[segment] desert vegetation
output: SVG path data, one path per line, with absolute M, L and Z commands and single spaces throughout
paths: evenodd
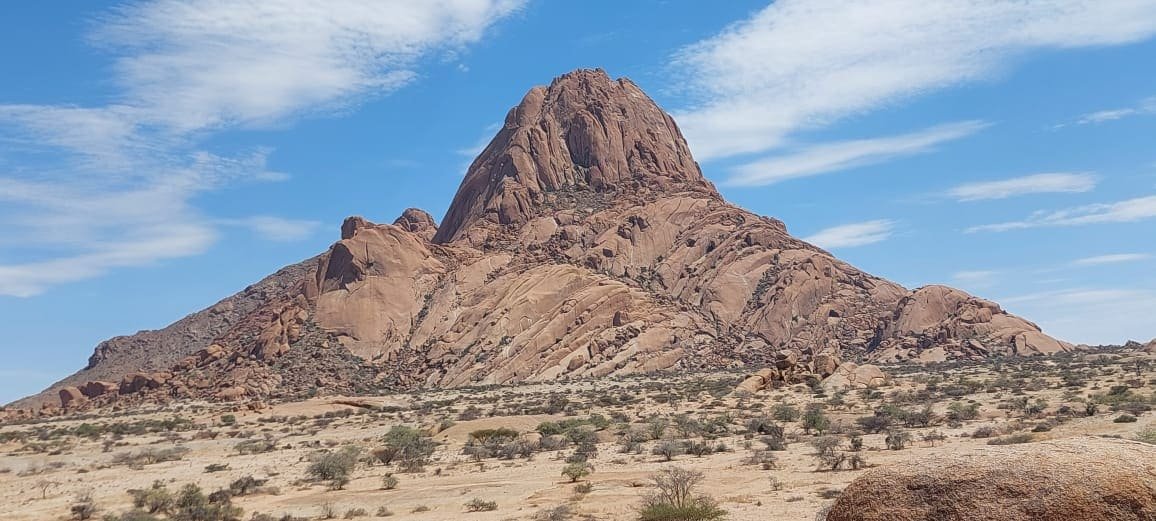
M 1149 365 L 1136 365 L 1137 354 L 1109 351 L 1027 359 L 886 366 L 891 381 L 873 388 L 840 389 L 803 384 L 750 393 L 734 392 L 744 372 L 636 376 L 361 397 L 316 397 L 303 401 L 239 404 L 179 404 L 131 413 L 124 411 L 12 423 L 0 427 L 0 503 L 12 505 L 10 519 L 229 520 L 369 519 L 377 517 L 557 520 L 593 518 L 656 520 L 704 519 L 811 519 L 863 470 L 943 454 L 960 454 L 984 445 L 1017 445 L 1081 435 L 1108 436 L 1156 444 L 1156 375 Z

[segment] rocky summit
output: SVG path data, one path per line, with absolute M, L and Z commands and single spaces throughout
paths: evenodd
M 643 372 L 746 367 L 763 370 L 755 388 L 839 374 L 848 381 L 876 377 L 846 363 L 1051 354 L 1073 347 L 1046 335 L 1035 324 L 1006 312 L 997 304 L 942 285 L 910 290 L 859 270 L 819 248 L 791 236 L 781 221 L 751 213 L 725 201 L 700 171 L 676 123 L 629 79 L 612 79 L 602 70 L 577 70 L 528 92 L 469 170 L 440 226 L 424 211 L 409 208 L 393 224 L 376 224 L 355 216 L 342 223 L 340 239 L 319 256 L 288 267 L 233 296 L 162 329 L 109 340 L 99 345 L 86 368 L 17 406 L 83 407 L 91 404 L 196 398 L 228 400 L 305 396 L 314 393 L 498 384 Z

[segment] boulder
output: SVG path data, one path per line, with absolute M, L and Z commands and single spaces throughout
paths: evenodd
M 437 232 L 437 226 L 432 216 L 423 210 L 415 208 L 408 208 L 394 221 L 393 225 L 420 236 L 430 241 Z
M 888 377 L 879 367 L 870 364 L 860 365 L 850 362 L 846 362 L 838 366 L 834 372 L 822 382 L 824 388 L 833 391 L 843 389 L 859 389 L 876 387 L 885 383 Z
M 139 372 L 124 375 L 119 385 L 119 394 L 132 394 L 147 389 L 156 389 L 162 386 L 167 380 L 165 373 L 156 373 L 152 374 Z
M 825 517 L 826 521 L 1148 521 L 1156 519 L 1156 446 L 1138 442 L 1092 437 L 1080 437 L 1062 440 L 1010 446 L 983 446 L 970 453 L 958 455 L 937 454 L 936 458 L 923 458 L 904 464 L 894 464 L 869 471 L 852 482 L 834 503 Z
M 114 382 L 100 381 L 90 381 L 79 387 L 79 389 L 84 396 L 89 398 L 93 398 L 117 392 L 120 385 Z
M 80 389 L 74 386 L 69 386 L 61 389 L 60 388 L 59 395 L 61 407 L 67 409 L 87 402 L 87 397 L 82 393 Z

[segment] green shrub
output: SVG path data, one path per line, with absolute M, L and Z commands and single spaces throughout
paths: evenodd
M 394 426 L 383 438 L 384 446 L 373 451 L 373 456 L 384 464 L 397 463 L 402 472 L 416 472 L 421 470 L 429 461 L 436 448 L 436 442 L 417 429 L 406 426 Z
M 911 440 L 912 436 L 908 432 L 896 429 L 888 431 L 888 432 L 885 438 L 885 443 L 888 449 L 893 450 L 903 450 Z
M 306 471 L 308 476 L 313 480 L 330 482 L 330 487 L 335 490 L 341 490 L 349 481 L 349 477 L 356 465 L 361 448 L 352 446 L 347 446 L 335 452 L 323 451 L 315 453 L 310 457 L 311 462 Z
M 715 501 L 708 496 L 696 494 L 696 489 L 703 479 L 703 473 L 676 467 L 671 467 L 660 471 L 651 477 L 657 491 L 646 496 L 639 511 L 639 516 L 642 521 L 708 521 L 722 518 L 727 513 L 718 507 Z
M 807 405 L 802 417 L 802 425 L 805 432 L 809 434 L 813 431 L 817 431 L 820 435 L 830 427 L 830 420 L 824 413 L 822 405 L 817 403 L 812 403 Z
M 352 519 L 360 517 L 364 517 L 368 516 L 368 512 L 363 508 L 354 508 L 346 511 L 343 517 L 345 519 Z
M 474 512 L 493 511 L 497 509 L 497 503 L 494 501 L 487 501 L 480 498 L 474 498 L 465 504 L 466 512 Z
M 1003 445 L 1027 443 L 1033 441 L 1033 436 L 1029 433 L 1018 433 L 1002 437 L 992 439 L 987 442 L 990 445 Z
M 172 494 L 164 483 L 158 480 L 154 482 L 149 489 L 141 490 L 130 490 L 128 491 L 132 499 L 132 503 L 135 508 L 141 509 L 150 514 L 168 512 L 172 507 L 175 500 Z
M 570 479 L 571 482 L 576 482 L 582 478 L 591 474 L 594 469 L 590 463 L 584 462 L 569 463 L 562 470 L 560 474 Z
M 198 486 L 194 484 L 187 484 L 181 488 L 174 501 L 174 504 L 169 517 L 174 521 L 238 521 L 242 513 L 241 509 L 232 505 L 228 494 L 216 494 L 206 497 Z
M 518 438 L 519 434 L 518 431 L 507 428 L 499 428 L 495 429 L 484 429 L 472 431 L 469 435 L 470 439 L 480 443 L 484 443 L 492 441 L 497 442 L 509 441 Z
M 954 401 L 947 406 L 947 419 L 954 421 L 961 421 L 972 420 L 978 417 L 979 413 L 979 403 L 967 403 L 960 401 Z

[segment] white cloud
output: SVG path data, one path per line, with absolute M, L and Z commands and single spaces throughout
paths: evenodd
M 821 128 L 835 121 L 933 91 L 997 76 L 1029 51 L 1129 44 L 1156 35 L 1156 2 L 1132 0 L 1062 0 L 1040 1 L 970 0 L 881 0 L 857 2 L 842 0 L 779 0 L 717 35 L 687 47 L 678 54 L 676 63 L 701 103 L 676 115 L 700 161 L 779 148 L 800 131 Z
M 985 123 L 977 121 L 966 121 L 941 125 L 910 134 L 880 138 L 829 143 L 813 146 L 787 155 L 767 157 L 735 168 L 735 174 L 725 182 L 730 185 L 747 186 L 767 185 L 789 179 L 811 176 L 884 162 L 893 158 L 929 152 L 942 143 L 966 137 L 986 127 Z
M 255 216 L 237 220 L 226 220 L 221 223 L 245 227 L 261 238 L 279 242 L 292 242 L 306 239 L 315 233 L 321 225 L 319 221 L 290 219 L 270 216 Z
M 995 299 L 1017 315 L 1030 317 L 1050 335 L 1072 342 L 1094 344 L 1120 344 L 1129 339 L 1147 339 L 1156 337 L 1156 329 L 1151 320 L 1151 310 L 1156 308 L 1156 291 L 1148 289 L 1094 288 L 1069 288 L 1061 290 L 1006 297 Z
M 520 8 L 525 0 L 389 0 L 370 2 L 355 0 L 267 0 L 260 2 L 238 2 L 226 0 L 154 0 L 117 9 L 91 37 L 94 42 L 121 54 L 116 61 L 117 78 L 129 103 L 147 112 L 148 121 L 181 130 L 194 130 L 227 124 L 266 125 L 303 111 L 341 107 L 369 95 L 390 92 L 418 75 L 413 65 L 420 56 L 442 49 L 448 51 L 478 41 L 490 25 Z
M 1122 253 L 1118 254 L 1110 254 L 1088 257 L 1075 260 L 1072 264 L 1078 266 L 1091 266 L 1132 262 L 1140 261 L 1149 259 L 1152 255 L 1145 253 Z
M 456 154 L 469 158 L 471 161 L 483 152 L 485 149 L 494 138 L 494 134 L 502 128 L 503 122 L 496 122 L 486 126 L 481 134 L 475 142 L 470 146 L 456 150 Z
M 269 150 L 259 149 L 225 158 L 202 149 L 213 132 L 284 124 L 296 117 L 342 110 L 375 96 L 386 94 L 416 77 L 420 58 L 439 52 L 452 53 L 480 39 L 491 25 L 519 9 L 525 0 L 384 0 L 380 2 L 276 0 L 240 3 L 223 0 L 153 0 L 126 4 L 97 19 L 89 41 L 112 55 L 118 95 L 106 106 L 0 104 L 0 162 L 9 170 L 0 172 L 0 223 L 6 231 L 0 239 L 0 295 L 32 296 L 58 284 L 98 276 L 110 270 L 202 253 L 215 241 L 218 225 L 242 225 L 271 240 L 298 240 L 313 232 L 317 223 L 263 215 L 226 221 L 203 215 L 192 202 L 195 197 L 238 180 L 277 181 L 288 177 L 266 167 Z
M 948 195 L 960 201 L 972 201 L 996 199 L 1001 199 L 1028 194 L 1051 193 L 1075 193 L 1091 191 L 1095 188 L 1097 180 L 1094 175 L 1087 173 L 1044 173 L 996 181 L 970 183 L 957 186 L 948 191 Z
M 952 274 L 952 278 L 957 281 L 967 282 L 988 281 L 998 273 L 996 271 L 988 270 L 975 270 L 971 271 L 960 271 Z
M 971 291 L 983 290 L 992 287 L 996 280 L 1000 272 L 993 270 L 967 270 L 955 272 L 950 276 L 954 284 L 964 289 Z
M 1080 125 L 1097 124 L 1123 119 L 1129 117 L 1141 115 L 1151 115 L 1156 114 L 1156 97 L 1151 97 L 1142 101 L 1137 105 L 1133 107 L 1105 110 L 1098 111 L 1082 115 L 1075 122 Z
M 1156 195 L 1110 203 L 1087 205 L 1065 210 L 1047 212 L 1043 211 L 1036 212 L 1025 220 L 976 226 L 966 229 L 968 233 L 987 231 L 1001 232 L 1010 230 L 1042 227 L 1073 226 L 1091 224 L 1133 222 L 1152 218 L 1156 218 Z
M 857 223 L 847 224 L 824 229 L 804 239 L 805 241 L 826 249 L 832 249 L 852 247 L 867 245 L 883 241 L 891 236 L 895 222 L 890 220 L 873 220 Z

